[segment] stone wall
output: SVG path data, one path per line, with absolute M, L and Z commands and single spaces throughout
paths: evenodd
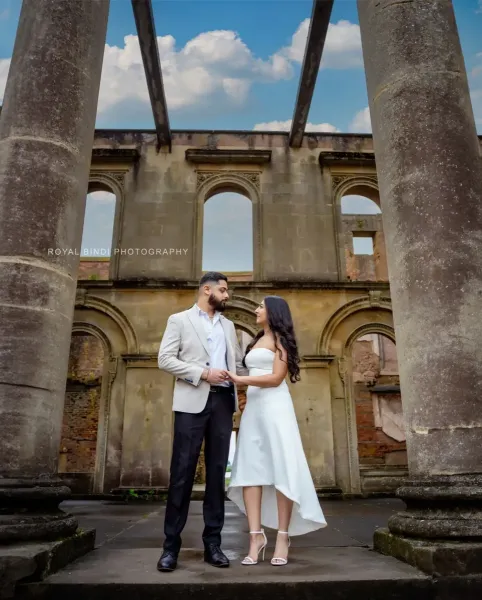
M 78 278 L 80 280 L 109 280 L 110 259 L 106 258 L 81 258 L 79 263 Z
M 341 197 L 359 193 L 379 202 L 372 140 L 370 135 L 308 134 L 299 150 L 289 149 L 286 134 L 199 132 L 173 132 L 172 152 L 157 152 L 154 132 L 126 131 L 97 131 L 94 143 L 90 189 L 113 190 L 117 199 L 112 246 L 125 249 L 157 249 L 158 253 L 141 252 L 117 253 L 110 261 L 109 280 L 100 270 L 105 263 L 81 263 L 75 321 L 91 324 L 104 334 L 111 348 L 106 396 L 109 420 L 99 420 L 99 432 L 105 432 L 105 457 L 97 461 L 96 474 L 101 489 L 140 487 L 164 488 L 168 484 L 172 442 L 172 407 L 173 377 L 157 369 L 157 354 L 168 316 L 191 306 L 195 300 L 198 280 L 201 275 L 203 203 L 215 193 L 228 191 L 246 194 L 253 203 L 254 273 L 230 273 L 231 304 L 226 314 L 241 331 L 256 333 L 255 309 L 266 294 L 283 296 L 291 306 L 301 357 L 301 383 L 289 384 L 305 450 L 315 484 L 320 489 L 337 487 L 345 492 L 359 492 L 359 469 L 354 469 L 360 440 L 361 455 L 377 468 L 391 465 L 403 444 L 387 433 L 387 406 L 394 405 L 394 395 L 378 390 L 375 405 L 373 385 L 393 381 L 391 373 L 380 373 L 371 386 L 360 380 L 358 408 L 351 408 L 352 394 L 348 388 L 346 347 L 353 332 L 370 325 L 393 330 L 381 215 L 341 215 Z M 354 232 L 374 237 L 374 256 L 358 256 L 347 266 L 346 251 Z M 203 482 L 202 458 L 195 479 Z M 364 428 L 357 426 L 357 410 L 359 419 L 365 418 Z M 186 249 L 178 254 L 168 248 Z M 234 430 L 239 422 L 239 413 L 234 420 Z M 365 392 L 370 394 L 371 410 Z

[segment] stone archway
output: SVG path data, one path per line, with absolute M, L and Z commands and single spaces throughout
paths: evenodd
M 318 346 L 320 355 L 336 357 L 329 366 L 333 414 L 343 416 L 334 422 L 335 460 L 338 484 L 346 493 L 362 494 L 361 484 L 356 416 L 352 382 L 350 375 L 350 363 L 351 349 L 355 340 L 365 333 L 380 333 L 395 341 L 390 298 L 382 296 L 380 292 L 373 292 L 366 296 L 355 299 L 340 307 L 328 320 L 323 330 Z
M 72 334 L 86 333 L 94 336 L 102 342 L 105 354 L 103 370 L 95 471 L 94 482 L 94 491 L 100 493 L 119 487 L 121 466 L 126 376 L 126 364 L 122 357 L 138 354 L 138 341 L 133 327 L 122 311 L 104 299 L 89 295 L 85 289 L 79 288 L 77 293 Z
M 102 329 L 91 323 L 82 321 L 73 321 L 72 336 L 63 420 L 63 432 L 60 449 L 59 464 L 59 474 L 74 492 L 87 493 L 103 493 L 103 487 L 106 456 L 111 390 L 117 371 L 117 359 L 113 356 L 111 342 Z M 85 449 L 77 447 L 80 443 Z

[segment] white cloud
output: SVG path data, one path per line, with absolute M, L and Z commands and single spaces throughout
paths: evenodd
M 370 112 L 369 107 L 367 107 L 357 113 L 351 123 L 349 127 L 351 132 L 358 133 L 371 133 L 372 131 Z
M 216 95 L 221 94 L 222 100 L 238 105 L 246 100 L 253 82 L 257 81 L 272 82 L 293 77 L 293 67 L 285 57 L 275 55 L 265 61 L 255 57 L 235 31 L 222 30 L 202 33 L 189 41 L 182 49 L 176 51 L 175 40 L 172 36 L 157 37 L 168 109 L 174 111 L 209 101 Z M 106 45 L 104 59 L 99 100 L 99 114 L 105 113 L 121 102 L 134 103 L 146 111 L 150 110 L 148 92 L 137 35 L 129 35 L 124 38 L 124 48 Z
M 257 58 L 234 30 L 220 30 L 204 32 L 191 39 L 180 49 L 176 48 L 176 39 L 171 35 L 157 37 L 166 97 L 169 111 L 216 106 L 217 104 L 239 106 L 245 103 L 254 82 L 271 83 L 292 78 L 295 74 L 294 65 L 302 63 L 309 26 L 309 19 L 303 21 L 292 37 L 290 46 L 282 48 L 266 59 Z M 126 35 L 122 46 L 105 45 L 98 109 L 98 116 L 121 123 L 123 119 L 145 120 L 150 118 L 151 110 L 144 70 L 137 35 Z M 329 25 L 322 63 L 324 67 L 338 68 L 357 67 L 362 65 L 359 25 L 344 21 Z M 1 59 L 0 64 L 0 99 L 4 92 L 10 59 Z M 324 127 L 325 123 L 313 127 Z
M 330 23 L 328 29 L 320 67 L 323 68 L 333 68 L 342 69 L 363 66 L 362 50 L 361 43 L 360 29 L 358 25 L 345 20 L 340 20 L 337 24 Z M 302 63 L 305 51 L 308 35 L 310 23 L 310 19 L 305 19 L 292 37 L 292 42 L 290 46 L 282 50 L 281 54 L 286 56 L 291 60 L 298 63 Z
M 292 119 L 284 121 L 273 121 L 269 122 L 259 123 L 254 126 L 253 130 L 258 131 L 290 131 L 291 127 Z M 307 123 L 305 130 L 307 132 L 338 132 L 341 131 L 334 126 L 328 123 L 318 123 L 320 124 Z

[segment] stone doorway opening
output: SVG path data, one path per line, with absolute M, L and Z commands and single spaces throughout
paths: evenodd
M 74 332 L 71 341 L 67 382 L 66 387 L 61 440 L 59 451 L 58 473 L 71 489 L 73 494 L 90 494 L 95 492 L 99 484 L 97 475 L 101 459 L 98 455 L 98 449 L 100 410 L 102 405 L 102 387 L 105 358 L 105 352 L 103 342 L 92 334 L 85 332 Z
M 400 478 L 407 475 L 407 462 L 406 439 L 396 345 L 393 341 L 383 334 L 377 332 L 363 334 L 354 341 L 351 350 L 352 378 L 352 392 L 355 408 L 359 464 L 362 492 L 391 492 L 400 484 Z

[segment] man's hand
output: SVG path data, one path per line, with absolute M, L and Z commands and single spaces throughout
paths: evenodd
M 210 370 L 206 379 L 207 382 L 214 385 L 226 382 L 228 379 L 226 370 L 218 369 L 210 369 Z

